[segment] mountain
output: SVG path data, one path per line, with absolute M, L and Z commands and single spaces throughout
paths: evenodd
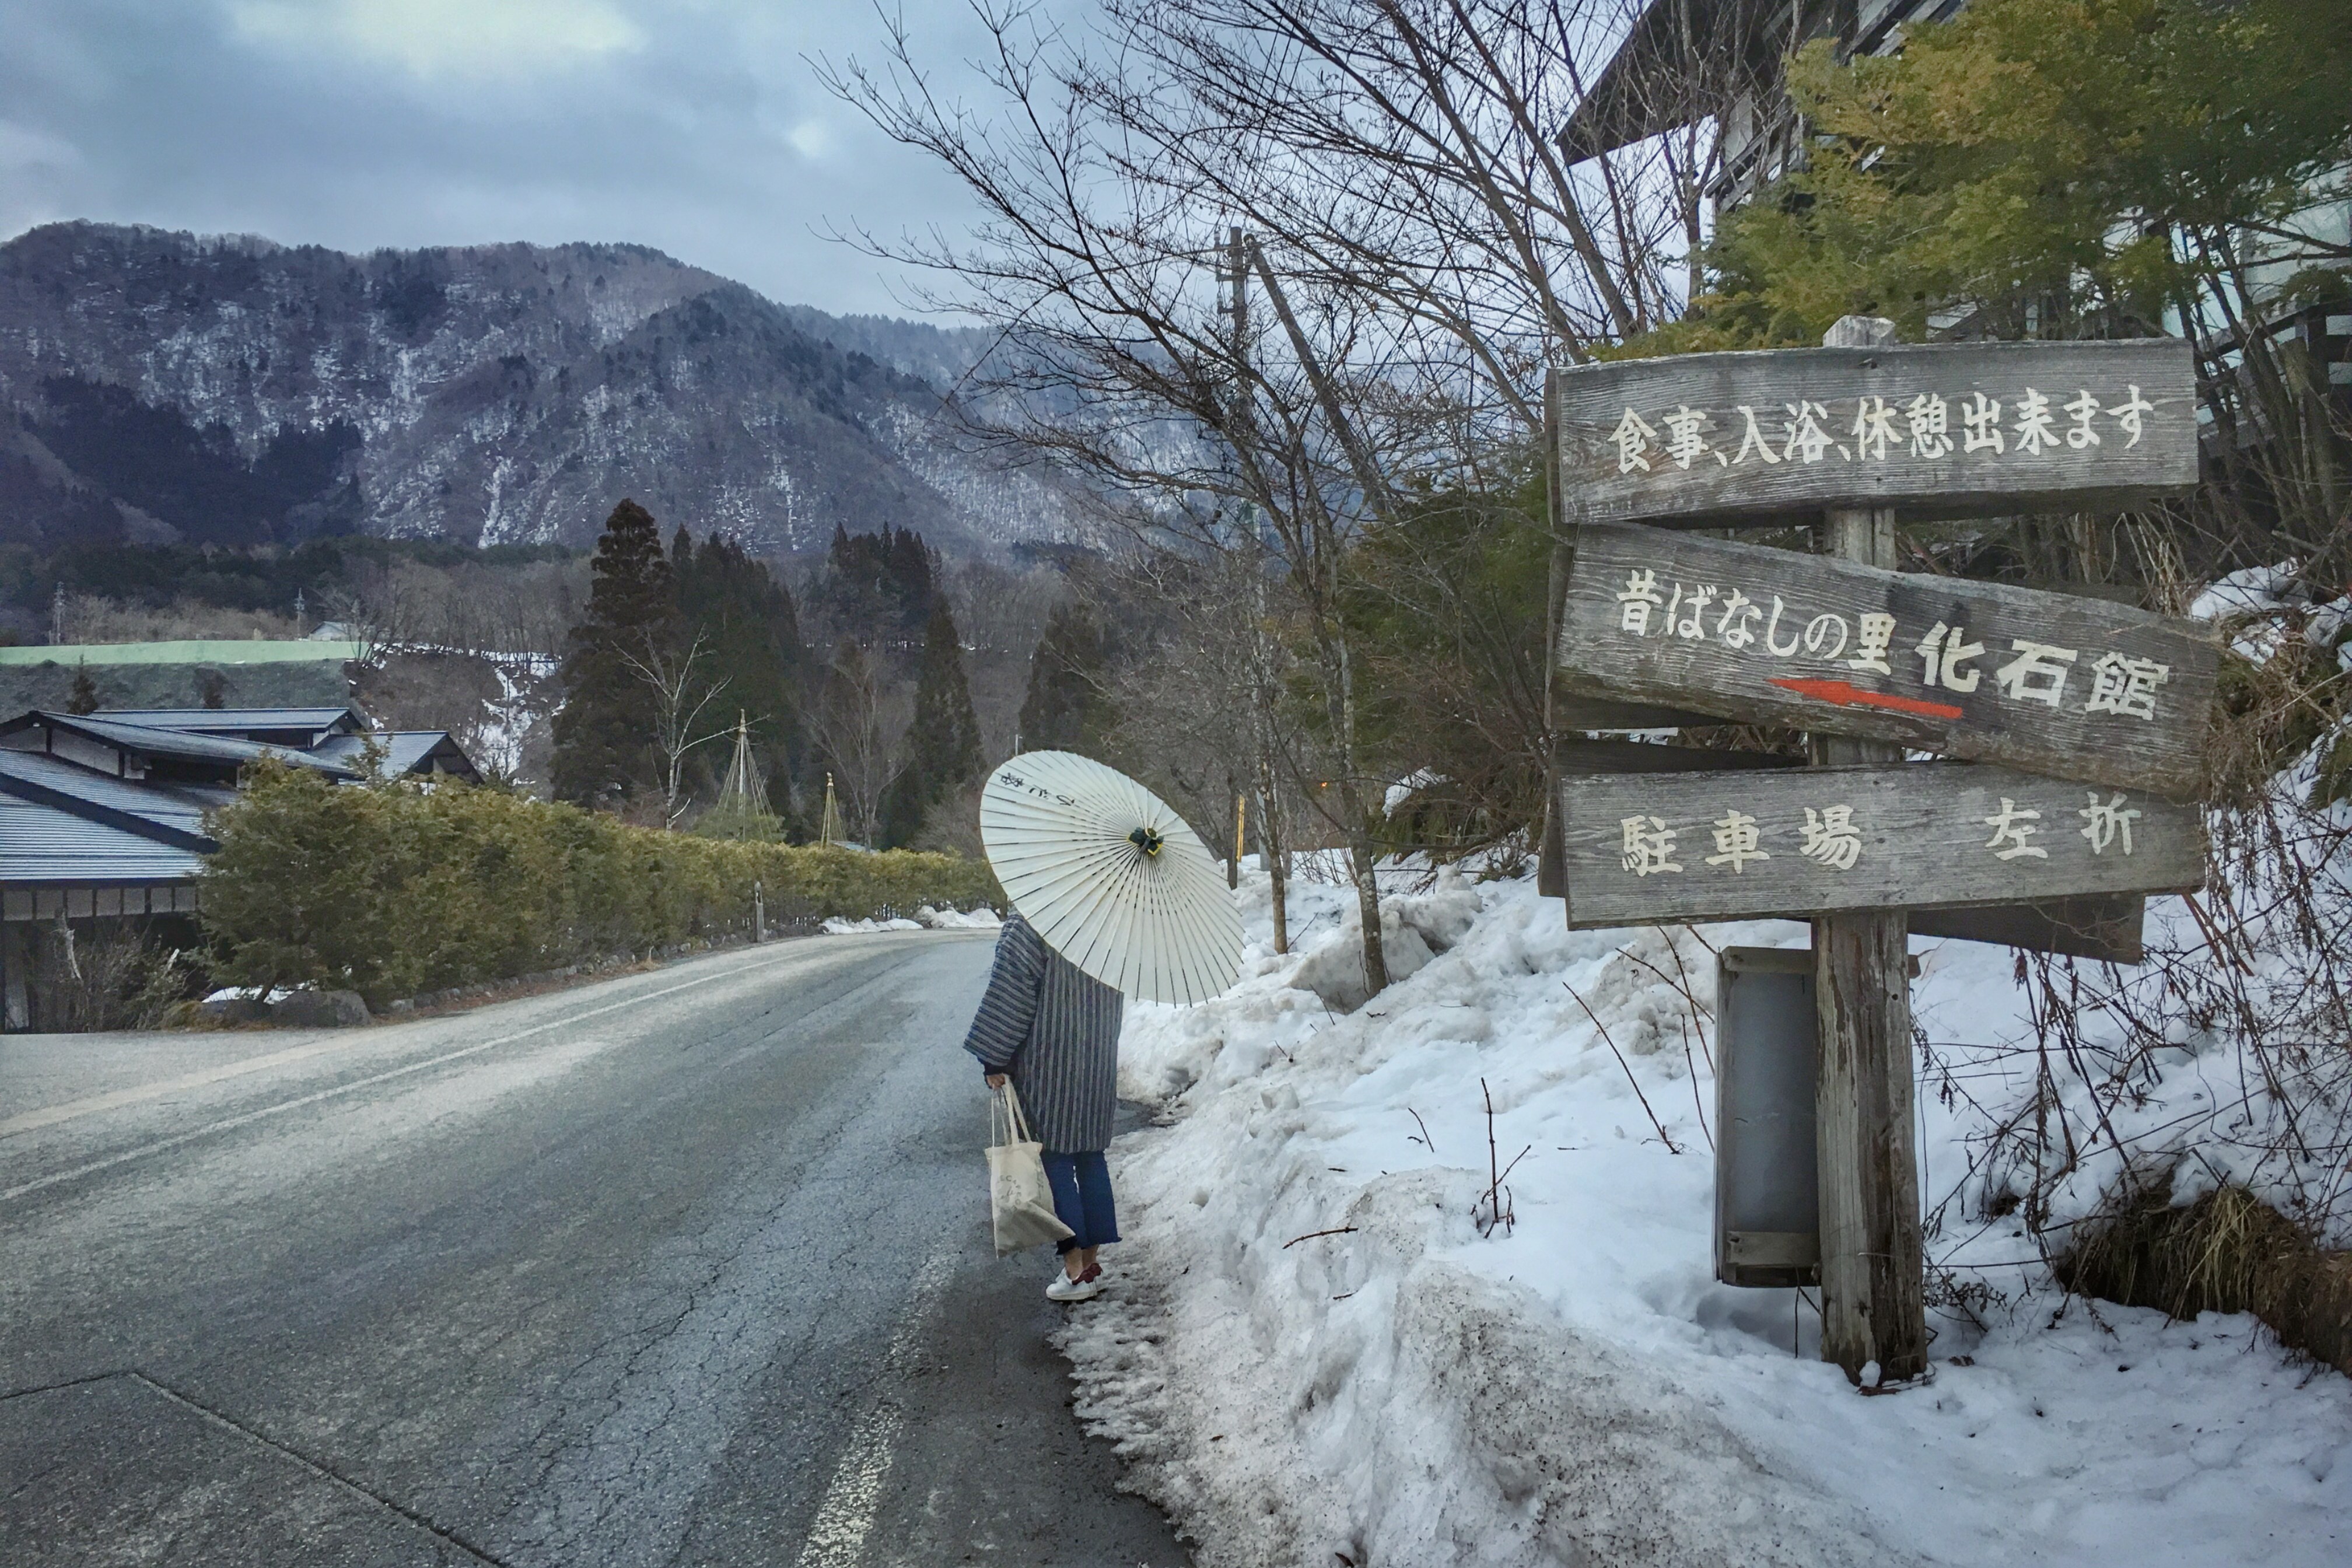
M 761 554 L 822 549 L 835 529 L 913 528 L 950 553 L 992 553 L 1017 542 L 1083 540 L 1077 510 L 1046 477 L 980 460 L 953 439 L 941 418 L 943 395 L 987 343 L 980 332 L 779 305 L 740 285 L 641 246 L 508 245 L 352 254 L 262 240 L 69 222 L 32 229 L 0 250 L 0 542 L 167 542 L 249 546 L 340 532 L 588 546 L 616 500 L 633 496 L 666 525 L 730 532 Z

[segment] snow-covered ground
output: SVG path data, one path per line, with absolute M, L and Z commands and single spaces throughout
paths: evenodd
M 820 930 L 825 934 L 867 934 L 885 931 L 929 930 L 995 930 L 1002 922 L 994 910 L 984 906 L 967 912 L 951 909 L 940 910 L 927 904 L 916 910 L 914 918 L 896 917 L 886 920 L 834 917 L 823 921 Z
M 1250 944 L 1240 985 L 1200 1009 L 1131 1006 L 1122 1047 L 1121 1092 L 1159 1106 L 1164 1121 L 1114 1148 L 1126 1243 L 1110 1255 L 1116 1286 L 1066 1331 L 1086 1420 L 1120 1441 L 1136 1481 L 1200 1539 L 1202 1565 L 2010 1563 L 2337 1564 L 2352 1561 L 2352 1383 L 2292 1361 L 2246 1316 L 2175 1323 L 2152 1311 L 2064 1299 L 2013 1223 L 1987 1216 L 2005 1173 L 1979 1159 L 1987 1120 L 2031 1087 L 2010 1046 L 2030 1033 L 2007 949 L 1922 940 L 1914 1008 L 1934 1050 L 1919 1088 L 1923 1192 L 1937 1220 L 1929 1252 L 1968 1295 L 1934 1311 L 1934 1384 L 1887 1397 L 1862 1398 L 1817 1353 L 1818 1323 L 1790 1291 L 1723 1288 L 1710 1268 L 1713 946 L 1802 946 L 1805 928 L 1784 922 L 1572 933 L 1528 879 L 1474 882 L 1452 874 L 1389 900 L 1391 986 L 1351 1013 L 1343 1005 L 1358 947 L 1351 890 L 1294 881 L 1291 955 L 1272 955 L 1266 880 L 1244 882 Z M 2135 1116 L 2193 1127 L 2241 1090 L 2231 1049 L 2189 1044 Z M 1483 1080 L 1503 1162 L 1514 1226 L 1479 1234 L 1489 1156 Z M 2116 1169 L 2091 1160 L 2058 1207 L 2086 1210 Z

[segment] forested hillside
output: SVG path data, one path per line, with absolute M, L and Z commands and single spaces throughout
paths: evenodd
M 484 544 L 590 544 L 604 516 L 623 495 L 764 553 L 822 550 L 835 529 L 914 528 L 951 553 L 986 552 L 1017 539 L 1066 537 L 1077 524 L 1053 488 L 963 452 L 944 426 L 942 395 L 971 351 L 967 335 L 868 318 L 837 323 L 640 247 L 515 245 L 350 255 L 312 247 L 79 223 L 39 227 L 0 246 L 0 542 L 49 549 L 84 543 L 290 544 L 322 534 L 362 533 Z

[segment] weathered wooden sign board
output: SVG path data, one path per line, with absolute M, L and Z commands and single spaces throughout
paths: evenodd
M 2134 894 L 2057 899 L 2022 905 L 1983 906 L 1959 909 L 1912 909 L 1908 915 L 1909 933 L 1918 937 L 1974 941 L 2119 964 L 2137 964 L 2145 960 L 2146 896 Z
M 1917 517 L 2117 505 L 2190 488 L 2198 478 L 2197 403 L 2190 345 L 2179 339 L 1900 346 L 1709 353 L 1601 363 L 1552 372 L 1549 393 L 1569 521 L 1769 521 L 1832 506 L 1895 506 Z
M 1626 702 L 1585 693 L 1555 668 L 1551 677 L 1549 703 L 1551 728 L 1560 733 L 1661 731 L 1718 726 L 1732 721 L 1676 708 Z
M 1562 778 L 1559 803 L 1570 928 L 1772 916 L 1798 917 L 1915 906 L 2011 905 L 2064 897 L 2175 891 L 2201 885 L 2206 845 L 2201 811 L 2141 793 L 2099 788 L 1990 766 L 1930 763 L 1706 774 L 1596 774 Z
M 1717 713 L 1727 720 L 1894 742 L 1950 755 L 2191 800 L 2201 792 L 2204 735 L 2218 672 L 2220 643 L 2198 625 L 2104 601 L 1948 577 L 1898 573 L 1837 560 L 1626 523 L 1581 527 L 1560 611 L 1556 661 L 1562 682 L 1622 701 Z
M 1611 739 L 1592 739 L 1569 733 L 1554 742 L 1554 772 L 1559 775 L 1627 773 L 1639 773 L 1725 772 L 1795 768 L 1805 764 L 1802 758 L 1768 753 Z

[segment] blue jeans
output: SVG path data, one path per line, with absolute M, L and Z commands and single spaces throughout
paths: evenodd
M 1054 1197 L 1056 1215 L 1076 1234 L 1057 1244 L 1058 1252 L 1094 1247 L 1118 1241 L 1112 1192 L 1105 1155 L 1100 1152 L 1065 1153 L 1047 1151 L 1041 1156 Z

